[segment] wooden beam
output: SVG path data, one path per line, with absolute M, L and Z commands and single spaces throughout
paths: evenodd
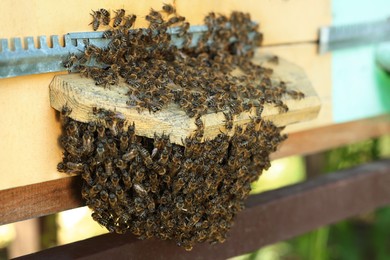
M 382 160 L 331 174 L 325 175 L 310 181 L 253 196 L 247 201 L 247 208 L 239 214 L 226 242 L 222 244 L 215 245 L 203 244 L 196 246 L 191 252 L 187 252 L 168 241 L 151 240 L 138 240 L 132 235 L 126 235 L 108 234 L 53 248 L 25 256 L 24 259 L 36 259 L 60 257 L 64 259 L 105 259 L 109 258 L 122 259 L 223 259 L 253 251 L 265 245 L 290 238 L 318 227 L 338 221 L 355 215 L 359 213 L 370 211 L 390 203 L 390 160 Z
M 84 204 L 81 198 L 81 179 L 78 175 L 77 177 L 64 178 L 40 183 L 2 190 L 0 192 L 0 225 L 47 215 L 73 208 L 83 206 Z
M 79 207 L 85 205 L 81 199 L 81 181 L 80 177 L 72 177 L 64 178 L 2 190 L 0 190 L 0 225 L 51 214 L 73 208 Z M 275 159 L 293 155 L 308 154 L 326 150 L 331 148 L 356 142 L 390 133 L 390 115 L 384 115 L 382 116 L 329 126 L 291 134 L 289 137 L 276 153 L 272 154 L 272 158 Z
M 78 74 L 57 75 L 50 85 L 50 96 L 51 106 L 60 112 L 64 104 L 72 109 L 70 117 L 81 122 L 97 121 L 96 117 L 92 112 L 93 107 L 114 110 L 122 115 L 129 123 L 134 122 L 136 126 L 136 134 L 142 136 L 153 138 L 155 133 L 160 135 L 164 133 L 170 135 L 171 142 L 182 145 L 182 140 L 194 133 L 196 127 L 194 118 L 190 118 L 175 103 L 155 113 L 150 113 L 145 109 L 140 112 L 135 108 L 130 107 L 125 103 L 130 99 L 127 94 L 130 86 L 123 82 L 117 85 L 106 88 L 96 86 L 94 80 L 82 77 Z M 266 104 L 262 114 L 263 118 L 272 121 L 279 126 L 283 126 L 312 119 L 316 117 L 320 109 L 320 100 L 307 77 L 303 69 L 281 58 L 277 65 L 269 62 L 271 54 L 262 54 L 258 51 L 252 62 L 272 68 L 274 72 L 271 77 L 276 82 L 285 81 L 289 89 L 298 90 L 304 93 L 305 97 L 299 101 L 286 95 L 283 100 L 289 108 L 288 113 L 280 113 L 278 108 L 270 104 Z M 204 138 L 212 138 L 224 130 L 224 114 L 220 112 L 207 114 L 201 117 L 205 126 Z M 234 125 L 248 124 L 251 116 L 255 116 L 255 108 L 250 112 L 244 112 L 234 118 Z M 172 84 L 173 89 L 178 87 Z
M 296 154 L 303 155 L 310 154 L 334 148 L 348 144 L 353 143 L 387 134 L 390 134 L 390 114 L 384 114 L 384 115 L 357 120 L 349 122 L 325 126 L 309 130 L 306 130 L 289 134 L 289 138 L 281 144 L 281 147 L 274 153 L 270 156 L 274 159 L 289 156 Z

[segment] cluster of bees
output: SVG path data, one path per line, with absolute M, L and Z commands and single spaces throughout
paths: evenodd
M 190 137 L 183 140 L 183 146 L 172 144 L 167 135 L 157 136 L 153 139 L 135 135 L 135 126 L 126 122 L 114 112 L 96 109 L 100 119 L 96 122 L 82 123 L 68 117 L 71 112 L 66 106 L 61 112 L 63 124 L 63 134 L 60 140 L 65 150 L 63 162 L 58 164 L 59 171 L 83 176 L 82 196 L 93 211 L 92 218 L 111 232 L 122 233 L 129 231 L 142 239 L 154 237 L 173 240 L 189 251 L 196 242 L 224 242 L 236 214 L 244 207 L 243 201 L 247 198 L 251 189 L 249 184 L 257 179 L 262 171 L 270 166 L 269 154 L 287 137 L 280 134 L 281 129 L 259 117 L 254 119 L 244 128 L 235 126 L 235 134 L 231 137 L 221 132 L 215 139 L 200 142 L 196 137 Z
M 102 25 L 110 27 L 102 34 L 111 41 L 105 49 L 88 43 L 81 57 L 73 54 L 64 62 L 65 68 L 78 70 L 83 76 L 93 78 L 96 84 L 105 87 L 123 82 L 128 83 L 129 109 L 159 111 L 170 103 L 175 103 L 195 120 L 197 128 L 194 135 L 183 140 L 183 146 L 171 143 L 168 135 L 156 136 L 152 139 L 135 135 L 135 125 L 114 112 L 95 108 L 93 112 L 99 119 L 95 122 L 81 123 L 70 118 L 71 110 L 65 106 L 61 113 L 63 132 L 60 141 L 65 150 L 63 161 L 57 165 L 59 171 L 83 176 L 82 196 L 93 211 L 92 218 L 111 232 L 122 233 L 129 231 L 142 239 L 154 237 L 176 241 L 178 245 L 190 251 L 197 242 L 223 243 L 236 215 L 244 207 L 243 203 L 250 193 L 250 183 L 257 179 L 263 170 L 270 167 L 270 155 L 286 137 L 273 123 L 262 119 L 261 114 L 265 103 L 275 104 L 283 113 L 289 109 L 280 99 L 287 94 L 297 99 L 304 97 L 303 93 L 288 88 L 284 82 L 275 83 L 269 78 L 273 70 L 251 63 L 255 48 L 260 44 L 262 36 L 248 14 L 233 12 L 229 17 L 212 13 L 206 16 L 204 21 L 208 29 L 194 46 L 189 24 L 184 17 L 178 15 L 173 5 L 164 4 L 161 11 L 151 10 L 145 18 L 149 23 L 149 28 L 131 30 L 136 20 L 136 15 L 127 15 L 124 9 L 116 10 L 112 20 L 109 11 L 102 9 L 92 12 L 92 26 L 95 31 Z M 225 116 L 225 125 L 220 134 L 213 139 L 204 140 L 202 115 L 213 112 L 223 112 Z M 255 111 L 255 115 L 246 126 L 235 126 L 233 122 L 236 115 L 249 110 Z M 183 40 L 181 49 L 171 43 L 171 26 L 178 27 L 175 34 Z M 232 73 L 239 70 L 239 74 Z

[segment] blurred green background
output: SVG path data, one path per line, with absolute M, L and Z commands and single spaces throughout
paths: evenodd
M 332 225 L 326 226 L 289 240 L 270 245 L 252 253 L 232 258 L 236 260 L 275 260 L 279 259 L 292 260 L 299 259 L 306 260 L 333 260 L 338 259 L 342 260 L 377 259 L 390 259 L 390 206 L 372 212 L 368 212 L 352 218 Z M 332 172 L 383 158 L 390 158 L 390 134 L 379 138 L 365 141 L 339 148 L 317 155 L 323 158 L 323 162 L 319 170 L 319 174 L 328 174 Z M 259 181 L 253 183 L 253 192 L 259 192 L 307 180 L 304 161 L 301 157 L 291 157 L 274 161 L 272 167 L 260 177 Z

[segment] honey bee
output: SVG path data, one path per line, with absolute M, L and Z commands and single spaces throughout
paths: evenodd
M 130 175 L 127 171 L 123 170 L 122 173 L 122 178 L 123 182 L 125 185 L 126 189 L 129 189 L 132 185 L 132 181 Z
M 62 63 L 65 68 L 68 69 L 68 72 L 71 72 L 72 67 L 79 61 L 79 58 L 74 54 L 69 54 L 69 56 L 62 62 L 64 63 Z
M 169 153 L 167 149 L 165 148 L 164 148 L 161 153 L 160 160 L 159 158 L 158 162 L 160 165 L 164 165 L 166 164 L 169 157 Z
M 92 27 L 95 32 L 99 27 L 100 26 L 100 22 L 102 14 L 100 11 L 93 11 L 93 12 L 94 13 L 90 14 L 93 18 L 93 20 L 89 25 L 93 24 L 92 25 Z
M 223 113 L 225 117 L 225 128 L 229 131 L 233 129 L 233 116 L 231 112 L 229 111 L 230 112 L 225 112 Z
M 113 186 L 113 187 L 117 187 L 120 180 L 119 176 L 115 173 L 110 177 L 111 182 Z
M 97 159 L 100 163 L 101 162 L 104 160 L 105 155 L 105 151 L 103 143 L 98 143 L 97 146 L 96 150 L 97 154 Z
M 106 173 L 105 173 L 101 167 L 99 167 L 96 172 L 97 180 L 98 183 L 102 185 L 105 185 L 107 181 L 108 177 Z
M 168 184 L 172 183 L 171 182 L 171 177 L 168 175 L 164 175 L 162 179 L 163 181 L 164 182 Z
M 143 167 L 135 171 L 134 182 L 141 183 L 145 178 L 145 167 L 144 169 Z
M 140 184 L 133 184 L 133 189 L 136 193 L 136 194 L 142 198 L 148 197 L 147 196 L 148 192 L 145 190 L 144 186 L 143 186 Z
M 190 26 L 191 25 L 187 22 L 183 23 L 180 27 L 179 26 L 178 37 L 183 37 L 187 32 Z
M 109 159 L 107 159 L 104 163 L 105 173 L 108 175 L 106 176 L 111 176 L 113 173 L 113 168 L 112 161 Z
M 119 170 L 123 170 L 127 169 L 127 163 L 120 159 L 114 159 L 114 162 L 117 168 L 121 169 Z
M 89 196 L 92 198 L 96 196 L 103 188 L 102 185 L 98 184 L 97 184 L 93 186 L 92 187 L 89 191 Z
M 113 12 L 115 13 L 115 14 L 113 26 L 114 28 L 119 26 L 122 22 L 123 18 L 125 15 L 125 10 L 123 9 L 119 9 Z
M 116 207 L 118 199 L 116 195 L 114 193 L 110 193 L 109 196 L 109 198 L 108 199 L 111 206 L 112 207 Z
M 136 20 L 137 16 L 133 14 L 131 15 L 129 15 L 124 18 L 124 28 L 126 29 L 130 29 L 134 24 Z
M 93 152 L 93 142 L 94 140 L 91 133 L 89 131 L 85 131 L 82 138 L 83 142 L 83 149 L 85 154 L 88 154 Z
M 105 190 L 101 190 L 99 196 L 100 194 L 100 199 L 105 202 L 107 202 L 109 197 L 109 195 L 107 191 Z
M 305 94 L 299 91 L 292 90 L 288 90 L 287 93 L 289 95 L 294 99 L 301 99 L 305 97 Z
M 78 125 L 76 121 L 72 121 L 67 124 L 66 129 L 67 135 L 73 137 L 78 138 L 79 134 L 79 129 Z
M 108 24 L 109 26 L 110 18 L 110 14 L 108 10 L 102 8 L 98 11 L 100 11 L 102 18 L 103 25 L 107 26 Z
M 109 222 L 109 219 L 108 218 L 104 218 L 99 215 L 98 213 L 94 212 L 93 212 L 91 216 L 92 216 L 93 220 L 94 220 L 99 223 L 99 224 L 103 226 L 107 226 Z
M 152 166 L 153 162 L 153 161 L 148 151 L 143 147 L 138 147 L 139 154 L 141 155 L 144 161 L 145 165 L 149 168 Z
M 181 190 L 185 183 L 183 178 L 178 178 L 173 184 L 173 194 L 175 194 L 179 192 Z
M 169 18 L 167 22 L 166 21 L 167 26 L 170 26 L 176 24 L 180 22 L 180 20 L 178 16 L 174 16 L 174 17 Z
M 122 156 L 122 160 L 126 161 L 130 161 L 135 158 L 138 154 L 138 150 L 135 148 L 131 149 L 128 153 L 126 153 Z
M 276 100 L 275 105 L 275 106 L 279 108 L 280 113 L 284 113 L 288 112 L 289 108 L 288 110 L 287 104 L 286 106 L 281 100 Z
M 176 12 L 176 10 L 172 4 L 163 4 L 162 10 L 168 15 L 175 14 Z
M 84 168 L 84 164 L 83 163 L 79 163 L 67 162 L 66 165 L 67 170 L 68 168 L 67 172 L 70 173 L 77 173 L 75 174 L 83 172 Z
M 279 57 L 275 55 L 271 57 L 268 59 L 268 62 L 278 65 L 279 63 Z

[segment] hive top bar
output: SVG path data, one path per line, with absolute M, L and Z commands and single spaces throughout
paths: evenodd
M 105 88 L 95 85 L 94 79 L 84 78 L 77 73 L 65 75 L 56 75 L 50 85 L 50 101 L 53 108 L 60 111 L 65 105 L 72 109 L 71 118 L 81 122 L 90 122 L 98 119 L 93 113 L 93 108 L 101 108 L 116 111 L 117 115 L 130 123 L 134 122 L 137 127 L 136 134 L 142 136 L 153 138 L 155 134 L 169 134 L 172 143 L 181 144 L 185 138 L 192 135 L 197 128 L 195 124 L 195 118 L 191 118 L 177 105 L 173 103 L 156 112 L 151 112 L 137 109 L 126 104 L 129 99 L 128 92 L 130 86 L 124 82 Z M 320 101 L 305 73 L 300 67 L 279 57 L 277 63 L 272 61 L 274 56 L 270 54 L 262 54 L 257 50 L 251 62 L 274 69 L 270 79 L 278 83 L 282 80 L 286 83 L 288 89 L 300 91 L 306 96 L 301 99 L 294 99 L 287 95 L 282 98 L 283 103 L 287 105 L 289 110 L 283 114 L 274 104 L 265 104 L 262 117 L 267 120 L 272 120 L 278 127 L 313 119 L 317 116 L 320 109 Z M 204 138 L 213 138 L 222 131 L 227 132 L 225 128 L 225 115 L 223 111 L 216 113 L 209 113 L 201 117 L 204 127 Z M 249 122 L 251 116 L 255 116 L 255 110 L 234 116 L 233 125 L 243 125 Z M 178 87 L 172 84 L 171 88 Z

